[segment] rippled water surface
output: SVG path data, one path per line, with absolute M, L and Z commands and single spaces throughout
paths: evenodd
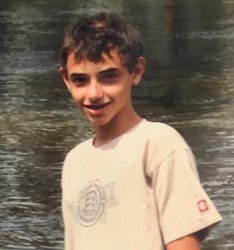
M 60 178 L 62 163 L 67 151 L 80 141 L 92 136 L 92 130 L 82 116 L 76 111 L 64 86 L 57 72 L 59 50 L 65 26 L 78 15 L 84 12 L 109 8 L 127 15 L 143 34 L 146 56 L 148 60 L 147 71 L 141 86 L 134 90 L 134 101 L 137 111 L 148 119 L 166 122 L 177 128 L 183 135 L 191 146 L 197 158 L 202 183 L 222 214 L 224 220 L 211 234 L 204 244 L 204 250 L 234 250 L 234 189 L 233 185 L 234 139 L 234 2 L 230 0 L 198 1 L 178 1 L 174 4 L 167 0 L 163 1 L 99 1 L 44 1 L 10 0 L 0 2 L 0 161 L 0 250 L 50 249 L 63 250 L 63 226 L 60 207 Z

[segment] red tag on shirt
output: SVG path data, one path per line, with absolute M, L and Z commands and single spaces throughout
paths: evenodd
M 209 208 L 207 203 L 205 199 L 201 199 L 203 200 L 199 200 L 197 204 L 200 211 L 200 212 L 204 212 L 208 210 L 208 208 Z

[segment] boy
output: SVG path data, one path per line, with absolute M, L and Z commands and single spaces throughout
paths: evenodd
M 134 28 L 124 22 L 117 14 L 100 13 L 91 17 L 87 17 L 77 23 L 65 36 L 61 57 L 62 63 L 60 70 L 62 77 L 76 104 L 93 126 L 96 136 L 80 144 L 70 151 L 64 163 L 62 179 L 62 204 L 65 227 L 65 250 L 196 250 L 200 249 L 200 242 L 205 236 L 210 226 L 222 220 L 212 203 L 200 185 L 193 156 L 190 149 L 184 140 L 173 128 L 161 123 L 153 123 L 141 118 L 133 108 L 131 98 L 132 87 L 138 85 L 143 75 L 145 67 L 145 60 L 142 54 L 142 45 L 137 32 Z

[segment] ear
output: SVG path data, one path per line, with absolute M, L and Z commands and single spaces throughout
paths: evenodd
M 145 58 L 141 56 L 141 57 L 138 58 L 137 63 L 133 72 L 134 78 L 133 85 L 136 86 L 139 84 L 142 78 L 145 71 L 145 68 L 146 62 Z
M 59 70 L 60 75 L 61 75 L 64 82 L 69 91 L 70 91 L 70 85 L 68 79 L 67 71 L 64 67 L 60 67 Z

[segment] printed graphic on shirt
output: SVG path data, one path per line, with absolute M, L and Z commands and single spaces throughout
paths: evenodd
M 114 188 L 116 183 L 114 182 L 109 183 L 105 185 L 101 185 L 103 184 L 98 180 L 93 180 L 89 182 L 88 182 L 81 191 L 79 197 L 77 201 L 77 212 L 79 219 L 80 225 L 87 227 L 93 226 L 94 225 L 99 221 L 104 221 L 106 213 L 106 209 L 109 207 L 115 206 L 119 203 L 118 202 L 115 196 Z
M 201 199 L 203 200 L 199 200 L 197 204 L 198 204 L 198 209 L 199 207 L 200 212 L 204 212 L 208 210 L 208 205 L 205 199 Z

